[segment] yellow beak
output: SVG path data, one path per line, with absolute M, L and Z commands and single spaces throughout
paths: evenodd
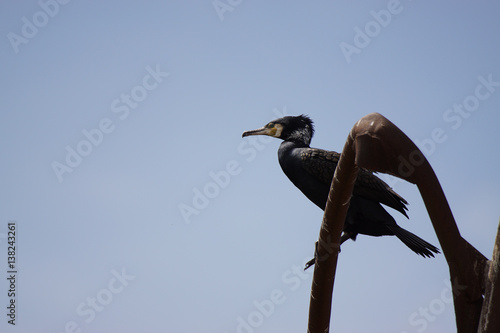
M 283 130 L 283 126 L 280 124 L 271 124 L 271 123 L 263 127 L 255 130 L 247 131 L 242 134 L 242 138 L 243 137 L 254 135 L 265 135 L 273 137 L 280 138 Z
M 242 138 L 243 137 L 254 135 L 260 135 L 275 136 L 277 130 L 275 127 L 271 128 L 268 128 L 265 127 L 254 130 L 246 131 L 242 134 Z

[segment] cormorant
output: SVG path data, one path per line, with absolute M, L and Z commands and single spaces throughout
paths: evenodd
M 308 198 L 320 208 L 324 210 L 335 170 L 340 157 L 340 153 L 309 147 L 314 132 L 313 121 L 307 116 L 301 115 L 299 116 L 287 116 L 270 122 L 262 128 L 244 132 L 241 137 L 253 135 L 266 135 L 284 140 L 281 144 L 278 151 L 278 157 L 281 168 L 294 185 Z M 406 212 L 408 203 L 387 184 L 368 170 L 360 168 L 353 190 L 341 240 L 341 244 L 348 239 L 356 239 L 357 234 L 363 234 L 372 236 L 395 235 L 414 252 L 424 257 L 434 257 L 433 253 L 439 253 L 439 249 L 412 233 L 400 227 L 389 213 L 383 208 L 381 203 L 398 211 L 408 218 Z M 313 263 L 312 260 L 306 267 Z

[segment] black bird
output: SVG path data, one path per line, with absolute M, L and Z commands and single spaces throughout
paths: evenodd
M 294 185 L 301 190 L 304 195 L 320 208 L 324 210 L 335 170 L 340 157 L 339 153 L 310 147 L 311 139 L 314 133 L 313 121 L 307 116 L 302 115 L 298 116 L 287 116 L 270 122 L 262 128 L 244 132 L 242 137 L 253 135 L 266 135 L 284 140 L 281 144 L 278 151 L 278 157 L 281 168 Z M 416 253 L 424 257 L 434 257 L 433 253 L 439 253 L 439 249 L 417 236 L 399 226 L 391 215 L 383 208 L 381 203 L 398 211 L 408 218 L 406 212 L 408 203 L 387 184 L 368 170 L 361 168 L 354 186 L 353 193 L 350 203 L 341 240 L 341 244 L 348 239 L 356 239 L 357 234 L 363 234 L 373 236 L 394 235 Z

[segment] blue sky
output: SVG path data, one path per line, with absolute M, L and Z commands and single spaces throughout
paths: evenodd
M 7 277 L 7 229 L 9 221 L 16 221 L 17 304 L 15 329 L 2 314 L 1 332 L 247 332 L 306 331 L 312 271 L 302 272 L 303 263 L 312 256 L 323 213 L 299 192 L 280 170 L 276 154 L 280 141 L 272 138 L 240 138 L 243 131 L 259 127 L 282 115 L 308 114 L 316 123 L 312 146 L 341 152 L 348 132 L 359 118 L 374 111 L 383 114 L 413 139 L 426 154 L 442 184 L 463 237 L 490 258 L 499 219 L 500 183 L 497 172 L 500 110 L 500 40 L 497 2 L 347 1 L 305 3 L 297 1 L 117 1 L 97 2 L 43 0 L 0 3 L 1 42 L 0 154 L 5 158 L 1 165 L 0 266 Z M 452 332 L 455 326 L 448 282 L 448 270 L 443 255 L 428 260 L 415 255 L 394 237 L 374 238 L 362 236 L 344 244 L 340 255 L 333 301 L 332 330 L 339 332 Z M 409 220 L 391 210 L 400 225 L 439 246 L 416 186 L 382 175 L 409 203 Z M 0 307 L 9 305 L 7 279 L 0 283 Z

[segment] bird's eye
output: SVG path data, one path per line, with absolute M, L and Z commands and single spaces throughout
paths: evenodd
M 274 123 L 269 123 L 264 127 L 269 128 L 273 128 L 274 127 Z

